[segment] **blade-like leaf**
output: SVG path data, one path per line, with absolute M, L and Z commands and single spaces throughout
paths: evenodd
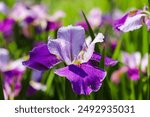
M 90 25 L 90 23 L 89 23 L 87 18 L 86 17 L 85 13 L 82 11 L 83 16 L 88 26 L 89 35 L 91 36 L 92 40 L 94 40 L 95 36 L 93 31 Z
M 105 45 L 102 51 L 102 55 L 99 65 L 100 68 L 104 69 L 105 60 L 104 62 L 105 54 Z
M 0 100 L 4 100 L 3 88 L 1 74 L 0 77 Z

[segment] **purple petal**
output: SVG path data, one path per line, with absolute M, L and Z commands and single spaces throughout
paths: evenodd
M 4 2 L 0 2 L 0 13 L 3 12 L 1 13 L 7 14 L 8 13 L 8 9 L 5 3 Z
M 63 27 L 58 30 L 58 35 L 57 33 L 58 38 L 62 39 L 68 42 L 70 45 L 71 60 L 75 59 L 78 55 L 79 53 L 82 49 L 83 43 L 84 45 L 85 37 L 84 38 L 85 34 L 84 28 L 83 28 L 80 26 L 69 26 L 67 27 Z
M 30 56 L 29 60 L 23 62 L 23 66 L 24 65 L 28 67 L 33 69 L 42 71 L 45 70 L 52 68 L 52 67 L 60 62 L 61 61 L 57 59 L 56 56 L 50 53 L 47 47 L 47 44 L 43 44 L 43 45 L 36 47 L 30 52 Z
M 149 31 L 150 31 L 150 19 L 146 19 L 145 22 Z
M 48 21 L 47 24 L 46 31 L 52 30 L 56 30 L 61 26 L 61 22 L 56 21 L 58 22 L 50 21 Z
M 88 27 L 85 21 L 81 21 L 83 22 L 77 22 L 76 24 L 77 26 L 81 26 L 86 30 L 88 30 Z
M 0 22 L 0 32 L 3 32 L 4 35 L 7 36 L 11 35 L 13 32 L 13 27 L 14 23 L 15 23 L 13 19 L 9 18 L 8 18 L 4 19 L 4 20 Z
M 139 80 L 140 76 L 139 69 L 135 68 L 131 68 L 133 69 L 129 69 L 128 72 L 128 77 L 132 79 L 133 80 Z
M 119 62 L 108 57 L 105 57 L 105 66 L 113 66 L 117 64 Z M 91 63 L 93 59 L 95 61 L 97 62 L 100 62 L 101 56 L 102 58 L 101 54 L 94 52 L 91 58 Z
M 99 90 L 106 75 L 106 72 L 102 70 L 95 68 L 94 67 L 87 64 L 80 64 L 82 65 L 77 66 L 79 65 L 70 65 L 66 67 L 56 70 L 55 73 L 60 76 L 66 77 L 72 84 L 72 89 L 73 87 L 74 92 L 80 95 L 80 94 L 89 95 L 92 91 L 95 92 Z

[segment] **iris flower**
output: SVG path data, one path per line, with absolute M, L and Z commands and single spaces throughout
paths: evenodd
M 100 32 L 93 41 L 89 40 L 85 41 L 85 33 L 84 29 L 80 26 L 69 26 L 65 27 L 61 27 L 58 31 L 57 35 L 57 39 L 51 39 L 49 36 L 48 44 L 44 44 L 40 46 L 34 48 L 30 53 L 30 57 L 28 61 L 23 62 L 24 65 L 33 69 L 40 70 L 46 70 L 50 69 L 57 64 L 61 62 L 63 62 L 67 65 L 65 67 L 55 70 L 55 74 L 59 75 L 60 76 L 65 77 L 71 82 L 72 86 L 74 92 L 80 95 L 81 94 L 88 95 L 93 91 L 95 92 L 99 90 L 102 84 L 102 82 L 106 76 L 106 71 L 103 70 L 92 64 L 91 63 L 90 61 L 99 62 L 101 58 L 100 54 L 94 52 L 95 43 L 102 42 L 104 37 Z M 110 65 L 114 65 L 118 62 L 107 57 L 105 59 L 105 63 L 108 67 Z
M 144 73 L 146 73 L 146 71 L 148 63 L 148 54 L 145 54 L 143 58 L 141 58 L 141 56 L 140 52 L 137 52 L 130 54 L 126 52 L 123 52 L 122 55 L 122 61 L 124 64 L 124 66 L 123 66 L 117 70 L 112 74 L 111 79 L 114 83 L 118 83 L 120 82 L 120 78 L 123 73 L 127 73 L 128 74 L 128 78 L 130 78 L 130 79 L 135 81 L 138 80 L 139 80 L 140 76 L 140 70 Z M 140 67 L 141 65 L 141 69 Z
M 20 59 L 19 59 L 15 61 L 10 61 L 9 58 L 9 54 L 7 50 L 3 48 L 0 48 L 0 72 L 2 73 L 3 83 L 3 87 L 5 99 L 12 99 L 18 95 L 20 91 L 22 86 L 21 87 L 22 76 L 25 71 L 25 67 L 22 65 L 22 61 L 24 60 Z
M 141 9 L 137 10 L 133 10 L 127 13 L 121 18 L 115 21 L 114 25 L 116 29 L 121 31 L 124 32 L 132 31 L 137 29 L 141 28 L 144 23 L 148 28 L 149 31 L 150 29 L 150 12 L 148 12 L 145 6 L 144 10 L 139 10 Z

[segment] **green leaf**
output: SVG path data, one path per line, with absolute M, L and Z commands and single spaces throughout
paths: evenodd
M 148 5 L 150 10 L 150 0 L 148 0 Z
M 50 91 L 52 88 L 52 84 L 55 74 L 54 73 L 54 69 L 51 69 L 49 73 L 49 74 L 46 84 L 47 87 L 46 92 L 48 94 L 50 94 L 51 91 Z
M 120 51 L 122 40 L 121 38 L 118 42 L 117 47 L 115 49 L 114 53 L 112 57 L 113 59 L 117 59 L 119 57 Z
M 102 51 L 102 55 L 99 65 L 100 68 L 104 69 L 104 65 L 105 61 L 104 62 L 105 54 L 105 46 Z
M 88 26 L 89 35 L 91 36 L 92 40 L 94 40 L 95 36 L 93 31 L 88 21 L 84 12 L 82 10 L 82 13 L 86 22 Z
M 24 78 L 22 82 L 22 88 L 18 97 L 15 98 L 17 99 L 24 99 L 26 95 L 27 89 L 28 89 L 31 78 L 31 70 L 29 69 L 27 69 L 25 75 L 24 73 Z
M 0 100 L 4 100 L 3 88 L 1 74 L 0 77 Z

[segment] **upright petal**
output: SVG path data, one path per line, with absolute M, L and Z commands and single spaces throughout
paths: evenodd
M 30 56 L 29 60 L 23 62 L 23 66 L 24 65 L 28 67 L 33 69 L 42 71 L 45 70 L 52 68 L 52 67 L 60 62 L 61 61 L 57 59 L 55 55 L 52 54 L 48 51 L 47 44 L 43 44 L 40 46 L 36 47 L 30 52 Z
M 57 58 L 59 58 L 64 61 L 66 61 L 64 62 L 68 65 L 71 64 L 72 60 L 71 59 L 70 47 L 70 43 L 69 42 L 62 39 L 50 39 L 49 37 L 48 46 L 47 44 L 49 52 L 57 56 Z
M 80 59 L 81 63 L 85 63 L 89 61 L 91 58 L 93 54 L 95 46 L 95 44 L 99 42 L 103 42 L 104 37 L 102 33 L 99 33 L 91 43 L 91 39 L 90 38 L 86 39 L 86 43 L 84 48 L 83 46 L 83 52 L 82 50 L 77 59 Z
M 102 70 L 95 68 L 94 67 L 87 64 L 80 64 L 79 66 L 77 65 L 70 65 L 66 67 L 56 70 L 55 72 L 57 75 L 65 77 L 71 82 L 73 90 L 74 90 L 74 92 L 80 95 L 80 94 L 89 95 L 92 91 L 95 92 L 99 90 L 106 75 L 106 72 Z
M 66 27 L 63 27 L 58 30 L 57 38 L 63 39 L 64 40 L 68 42 L 70 46 L 71 60 L 74 60 L 78 55 L 81 50 L 85 40 L 85 32 L 83 27 L 79 26 L 70 26 Z

